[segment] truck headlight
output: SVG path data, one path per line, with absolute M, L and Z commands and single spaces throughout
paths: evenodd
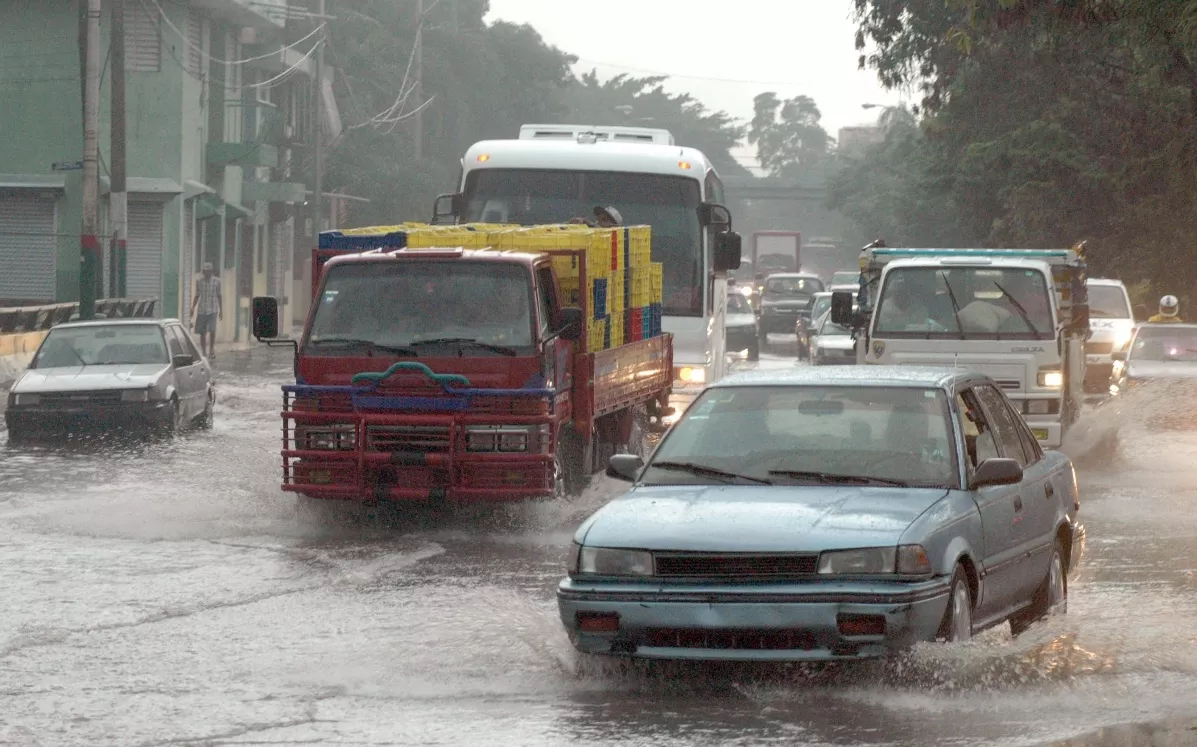
M 685 366 L 675 369 L 675 379 L 676 379 L 688 384 L 701 384 L 705 383 L 705 368 Z
M 487 425 L 483 426 L 467 426 L 466 431 L 466 451 L 479 453 L 492 452 L 523 453 L 543 453 L 549 441 L 549 425 L 533 426 L 510 426 Z
M 581 573 L 608 576 L 650 576 L 653 572 L 653 559 L 651 553 L 644 551 L 583 546 L 579 554 L 578 571 Z
M 1038 386 L 1045 388 L 1059 389 L 1063 387 L 1063 374 L 1061 370 L 1057 369 L 1040 369 L 1038 373 Z
M 297 428 L 295 436 L 299 449 L 306 450 L 353 451 L 356 447 L 356 429 L 354 425 L 340 425 Z
M 121 398 L 123 402 L 145 402 L 149 400 L 149 389 L 127 389 L 122 391 L 122 395 Z
M 888 574 L 921 575 L 931 572 L 931 564 L 925 549 L 920 545 L 905 545 L 896 547 L 882 547 L 824 552 L 819 556 L 818 573 L 822 575 L 865 575 Z

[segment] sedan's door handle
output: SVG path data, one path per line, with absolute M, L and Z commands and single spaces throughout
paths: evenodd
M 1054 487 L 1052 483 L 1048 482 L 1045 486 L 1045 494 L 1046 498 L 1050 500 L 1054 497 Z

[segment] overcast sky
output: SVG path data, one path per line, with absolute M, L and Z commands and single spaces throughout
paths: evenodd
M 875 123 L 879 110 L 862 110 L 862 104 L 897 105 L 903 96 L 883 89 L 872 72 L 858 70 L 851 0 L 604 0 L 588 4 L 570 0 L 490 0 L 490 19 L 532 24 L 549 43 L 579 57 L 578 71 L 596 68 L 603 79 L 622 73 L 636 74 L 671 73 L 668 90 L 689 92 L 709 107 L 746 120 L 751 119 L 753 98 L 762 91 L 776 91 L 782 98 L 803 94 L 813 97 L 823 114 L 823 125 L 834 137 L 839 127 Z

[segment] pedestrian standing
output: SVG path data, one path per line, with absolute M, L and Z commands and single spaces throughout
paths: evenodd
M 191 312 L 195 322 L 195 332 L 199 336 L 202 350 L 209 359 L 215 359 L 215 335 L 217 321 L 223 318 L 222 311 L 222 299 L 220 278 L 215 276 L 212 262 L 208 262 L 203 265 L 202 276 L 196 280 L 196 287 L 194 292 Z

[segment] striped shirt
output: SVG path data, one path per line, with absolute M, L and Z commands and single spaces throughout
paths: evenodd
M 198 277 L 196 283 L 196 296 L 198 300 L 197 314 L 217 314 L 220 310 L 221 295 L 220 280 L 215 274 L 208 278 Z

